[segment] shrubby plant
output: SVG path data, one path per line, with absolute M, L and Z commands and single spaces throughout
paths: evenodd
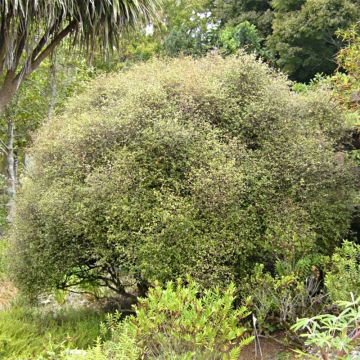
M 129 71 L 102 77 L 90 84 L 87 92 L 70 101 L 65 112 L 47 123 L 38 133 L 30 152 L 32 161 L 18 198 L 16 219 L 11 237 L 11 270 L 18 286 L 29 294 L 35 295 L 55 289 L 88 284 L 107 287 L 125 296 L 145 293 L 149 285 L 158 280 L 162 283 L 189 274 L 204 287 L 224 286 L 233 280 L 238 287 L 247 274 L 253 273 L 254 263 L 261 263 L 271 269 L 277 260 L 293 263 L 311 253 L 329 254 L 348 232 L 355 182 L 351 162 L 338 151 L 345 132 L 342 114 L 328 92 L 322 90 L 300 94 L 293 93 L 287 80 L 250 55 L 224 59 L 214 56 L 196 60 L 186 58 L 168 61 L 155 61 L 135 66 Z
M 342 103 L 355 112 L 359 110 L 360 99 L 359 98 L 360 74 L 359 58 L 360 56 L 360 24 L 358 23 L 346 30 L 337 30 L 338 37 L 348 45 L 340 50 L 337 55 L 337 61 L 339 69 L 344 69 L 346 73 L 338 71 L 335 74 L 331 79 L 335 86 L 338 95 Z M 358 121 L 352 125 L 359 125 Z
M 299 319 L 296 324 L 291 329 L 295 331 L 306 331 L 300 335 L 306 338 L 305 345 L 314 348 L 318 351 L 321 358 L 325 360 L 329 359 L 334 355 L 336 359 L 349 360 L 353 360 L 358 359 L 358 353 L 355 349 L 360 337 L 360 326 L 359 322 L 360 316 L 360 298 L 354 298 L 350 301 L 339 301 L 338 305 L 342 310 L 339 315 L 329 314 L 324 314 L 309 318 Z M 318 359 L 318 357 L 308 353 L 297 351 L 300 355 L 304 355 L 306 359 Z
M 245 307 L 233 308 L 235 289 L 234 283 L 230 285 L 222 295 L 218 288 L 201 293 L 199 286 L 191 280 L 185 287 L 180 280 L 176 284 L 171 282 L 167 284 L 165 289 L 159 286 L 150 289 L 148 297 L 140 300 L 135 308 L 136 316 L 127 317 L 124 321 L 114 326 L 114 317 L 110 316 L 107 323 L 112 335 L 112 339 L 103 344 L 99 343 L 94 349 L 88 352 L 86 359 L 92 360 L 131 359 L 238 359 L 242 348 L 254 339 L 250 336 L 246 336 L 246 329 L 240 325 L 240 320 L 249 315 Z
M 242 290 L 243 297 L 247 297 L 247 303 L 254 313 L 257 319 L 259 330 L 263 332 L 273 331 L 277 329 L 289 330 L 289 324 L 294 323 L 297 318 L 311 315 L 315 313 L 319 313 L 327 302 L 328 296 L 327 292 L 324 286 L 323 274 L 321 269 L 328 260 L 322 256 L 315 255 L 299 260 L 294 266 L 287 262 L 277 261 L 274 272 L 266 271 L 263 264 L 256 264 L 255 271 L 245 280 Z
M 360 245 L 347 241 L 345 241 L 342 247 L 336 249 L 331 259 L 331 269 L 326 273 L 325 282 L 326 286 L 333 301 L 340 301 L 349 298 L 351 292 L 356 296 L 360 296 Z

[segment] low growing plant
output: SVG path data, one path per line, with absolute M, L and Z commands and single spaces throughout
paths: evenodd
M 264 264 L 256 264 L 253 272 L 244 283 L 243 294 L 247 298 L 247 302 L 253 311 L 258 321 L 259 330 L 264 333 L 280 329 L 288 330 L 290 324 L 294 323 L 298 317 L 310 316 L 319 312 L 326 302 L 328 296 L 324 288 L 323 279 L 319 267 L 315 265 L 325 261 L 325 257 L 319 256 L 305 258 L 293 265 L 286 261 L 276 261 L 274 274 L 264 270 Z
M 184 285 L 180 280 L 176 283 L 168 282 L 165 289 L 158 285 L 151 289 L 147 298 L 141 299 L 136 307 L 136 316 L 130 316 L 114 327 L 114 318 L 110 317 L 107 322 L 107 328 L 112 332 L 112 339 L 103 344 L 99 344 L 89 352 L 87 359 L 91 360 L 124 359 L 221 359 L 238 359 L 242 348 L 253 341 L 253 336 L 246 336 L 246 330 L 239 322 L 250 314 L 244 305 L 236 309 L 232 306 L 235 299 L 235 287 L 232 283 L 222 295 L 218 289 L 202 292 L 197 284 L 190 279 L 188 285 Z
M 311 348 L 315 348 L 323 360 L 328 360 L 332 356 L 336 356 L 336 359 L 347 360 L 353 360 L 358 359 L 358 354 L 354 355 L 353 351 L 359 343 L 360 337 L 360 297 L 356 299 L 352 296 L 352 301 L 342 301 L 336 302 L 342 311 L 339 315 L 329 314 L 324 314 L 309 318 L 299 319 L 296 324 L 292 326 L 292 330 L 297 331 L 306 331 L 300 335 L 306 339 L 305 345 Z M 319 359 L 311 354 L 300 351 L 295 351 L 300 355 L 304 356 L 308 359 Z
M 345 241 L 342 247 L 337 248 L 331 259 L 331 270 L 326 274 L 325 283 L 328 290 L 333 301 L 338 301 L 347 298 L 351 292 L 356 296 L 354 297 L 360 296 L 360 245 L 358 245 L 349 241 Z
M 11 309 L 0 311 L 0 359 L 16 360 L 23 359 L 59 359 L 59 354 L 66 348 L 81 348 L 85 349 L 92 345 L 100 333 L 100 323 L 104 319 L 104 315 L 92 309 L 64 309 L 51 311 L 39 308 L 20 306 L 13 306 Z

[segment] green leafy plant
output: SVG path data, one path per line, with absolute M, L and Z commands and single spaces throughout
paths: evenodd
M 262 39 L 256 27 L 248 21 L 245 21 L 234 27 L 230 26 L 226 27 L 220 32 L 219 37 L 220 46 L 224 53 L 228 55 L 236 53 L 239 49 L 243 48 L 248 52 L 254 52 L 258 55 L 262 54 L 261 49 L 261 45 Z
M 15 305 L 11 308 L 0 312 L 0 359 L 36 359 L 39 357 L 49 359 L 60 359 L 59 354 L 66 349 L 80 348 L 85 349 L 91 346 L 100 334 L 100 324 L 105 318 L 104 314 L 100 313 L 95 310 L 87 309 L 73 309 L 67 308 L 52 311 L 48 309 L 31 307 L 23 305 Z
M 336 93 L 342 103 L 350 109 L 357 113 L 359 116 L 360 106 L 359 90 L 360 82 L 360 23 L 358 23 L 346 30 L 339 30 L 337 33 L 338 37 L 347 44 L 347 45 L 338 52 L 337 57 L 338 69 L 339 69 L 331 79 L 335 87 Z M 359 117 L 357 115 L 356 120 L 358 121 L 351 125 L 359 126 Z
M 353 297 L 351 301 L 342 301 L 336 302 L 342 311 L 339 315 L 327 314 L 318 315 L 311 318 L 305 318 L 298 320 L 296 324 L 292 326 L 292 331 L 306 331 L 300 335 L 305 338 L 305 345 L 317 349 L 322 359 L 327 360 L 331 355 L 335 355 L 337 359 L 349 360 L 358 358 L 358 355 L 352 353 L 359 342 L 360 336 L 360 298 Z M 295 351 L 298 353 L 312 359 L 318 359 L 318 357 L 312 355 L 301 351 Z
M 323 280 L 320 276 L 319 269 L 315 264 L 321 264 L 324 260 L 320 255 L 317 258 L 309 257 L 297 262 L 294 266 L 285 261 L 277 261 L 275 268 L 275 274 L 264 271 L 264 265 L 260 264 L 256 265 L 253 272 L 249 276 L 242 290 L 244 296 L 247 297 L 247 303 L 254 313 L 256 317 L 260 332 L 269 332 L 280 329 L 288 330 L 290 325 L 299 317 L 308 316 L 315 313 L 322 309 L 327 300 L 328 296 L 323 286 Z
M 152 359 L 238 359 L 242 348 L 253 340 L 252 336 L 246 335 L 246 330 L 239 322 L 250 314 L 245 307 L 234 308 L 235 292 L 235 287 L 232 283 L 222 295 L 219 289 L 202 291 L 198 285 L 189 278 L 186 286 L 180 280 L 176 283 L 168 282 L 165 289 L 158 285 L 150 289 L 147 298 L 140 299 L 135 308 L 136 316 L 130 316 L 117 326 L 113 326 L 118 317 L 108 317 L 107 328 L 111 330 L 112 340 L 99 345 L 89 352 L 89 359 L 93 359 L 94 354 L 103 354 L 105 359 L 131 359 L 145 358 Z
M 331 259 L 331 268 L 326 274 L 325 279 L 325 283 L 328 290 L 333 301 L 337 301 L 348 298 L 352 292 L 356 297 L 360 295 L 360 245 L 347 241 L 345 241 L 341 247 L 337 248 Z
M 237 57 L 211 56 L 195 60 L 190 58 L 161 61 L 157 60 L 134 66 L 126 72 L 103 77 L 88 84 L 85 92 L 72 99 L 64 112 L 56 116 L 39 130 L 30 153 L 31 166 L 22 180 L 22 186 L 17 197 L 16 215 L 10 237 L 9 256 L 11 273 L 20 290 L 33 295 L 90 284 L 109 288 L 124 296 L 133 297 L 144 292 L 156 279 L 163 283 L 190 274 L 197 282 L 208 288 L 235 282 L 237 287 L 253 269 L 254 263 L 263 263 L 270 267 L 278 260 L 292 263 L 312 253 L 330 254 L 348 231 L 356 182 L 352 160 L 345 158 L 339 160 L 336 147 L 346 134 L 342 114 L 326 90 L 296 94 L 290 90 L 288 81 L 251 55 L 241 54 Z

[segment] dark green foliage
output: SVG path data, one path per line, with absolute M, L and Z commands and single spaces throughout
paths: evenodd
M 299 81 L 309 81 L 317 73 L 331 74 L 336 68 L 335 56 L 344 43 L 335 35 L 338 29 L 347 29 L 359 19 L 360 13 L 359 1 L 355 0 L 279 0 L 267 1 L 245 0 L 216 0 L 212 10 L 216 18 L 220 20 L 223 27 L 235 27 L 246 20 L 256 26 L 262 37 L 268 40 L 262 43 L 262 51 L 258 53 L 282 70 L 290 75 L 292 79 Z
M 300 10 L 301 8 L 307 0 L 273 0 L 271 3 L 272 6 L 276 11 L 281 12 L 287 12 L 291 11 Z
M 144 285 L 157 279 L 164 282 L 189 273 L 204 286 L 222 286 L 230 281 L 241 282 L 242 277 L 250 272 L 256 261 L 270 267 L 278 260 L 294 261 L 312 252 L 329 253 L 348 232 L 354 184 L 350 161 L 334 151 L 334 147 L 343 136 L 343 118 L 327 91 L 307 92 L 303 95 L 292 93 L 286 80 L 250 56 L 242 55 L 238 58 L 208 57 L 200 60 L 182 59 L 166 62 L 156 61 L 135 67 L 129 71 L 93 82 L 86 93 L 73 100 L 64 114 L 51 120 L 38 134 L 31 152 L 32 162 L 18 199 L 17 214 L 12 236 L 12 271 L 19 287 L 33 294 L 76 284 L 89 282 L 108 286 L 123 294 L 128 284 Z
M 197 38 L 196 34 L 194 34 L 194 37 L 189 36 L 188 29 L 177 29 L 175 28 L 170 31 L 168 35 L 165 39 L 164 46 L 165 53 L 169 56 L 188 55 L 192 54 L 196 55 L 196 53 L 201 54 L 202 50 L 202 46 L 201 39 Z
M 160 53 L 172 57 L 180 55 L 188 55 L 197 56 L 204 55 L 208 50 L 213 48 L 217 37 L 217 25 L 213 22 L 215 21 L 210 12 L 210 5 L 208 0 L 183 0 L 177 3 L 171 0 L 164 3 L 164 16 L 166 20 L 167 26 L 159 35 L 163 39 Z
M 232 26 L 235 26 L 245 21 L 248 21 L 256 26 L 264 37 L 271 33 L 271 25 L 273 16 L 273 12 L 271 6 L 271 1 L 267 0 L 215 0 L 213 8 L 213 11 L 216 17 L 224 24 Z
M 317 73 L 331 74 L 336 68 L 335 56 L 343 44 L 335 34 L 338 29 L 346 29 L 359 18 L 360 10 L 358 2 L 351 0 L 305 0 L 300 8 L 299 2 L 278 0 L 274 2 L 275 12 L 275 17 L 273 23 L 273 32 L 268 41 L 268 46 L 274 53 L 278 59 L 277 63 L 280 68 L 291 75 L 291 77 L 299 81 L 308 81 Z

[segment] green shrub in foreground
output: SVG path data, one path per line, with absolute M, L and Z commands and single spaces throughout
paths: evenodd
M 300 317 L 310 316 L 320 312 L 328 301 L 328 295 L 324 287 L 322 275 L 319 269 L 323 268 L 328 258 L 317 255 L 302 259 L 292 266 L 286 262 L 277 262 L 275 265 L 275 272 L 272 274 L 264 269 L 264 265 L 258 264 L 254 265 L 255 271 L 244 282 L 242 295 L 247 298 L 247 303 L 255 315 L 258 321 L 258 327 L 261 332 L 273 331 L 279 329 L 286 330 Z
M 297 331 L 304 331 L 301 335 L 306 339 L 305 344 L 313 350 L 317 350 L 321 359 L 327 360 L 331 358 L 345 360 L 355 360 L 359 358 L 358 351 L 355 351 L 359 342 L 360 336 L 360 326 L 359 322 L 360 316 L 360 298 L 354 298 L 350 301 L 340 301 L 336 303 L 342 310 L 339 315 L 327 314 L 323 314 L 310 318 L 299 319 L 295 325 L 293 325 L 292 330 Z M 316 356 L 307 353 L 296 351 L 306 359 L 320 359 Z
M 353 293 L 355 297 L 360 296 L 360 245 L 347 241 L 345 241 L 341 247 L 337 248 L 331 259 L 330 265 L 331 265 L 330 271 L 326 273 L 325 282 L 326 286 L 333 301 L 339 301 L 350 298 L 350 293 Z
M 250 55 L 223 59 L 217 56 L 200 59 L 177 59 L 169 61 L 156 61 L 135 66 L 131 70 L 99 79 L 91 84 L 87 92 L 69 102 L 65 113 L 51 120 L 38 133 L 31 152 L 32 162 L 18 197 L 17 212 L 11 239 L 11 270 L 18 287 L 29 294 L 36 294 L 74 285 L 90 283 L 109 287 L 124 295 L 129 285 L 136 284 L 141 292 L 156 279 L 163 283 L 189 274 L 204 287 L 225 286 L 233 280 L 238 286 L 246 275 L 252 272 L 254 263 L 262 263 L 269 269 L 279 260 L 292 263 L 314 252 L 329 254 L 348 232 L 354 188 L 352 162 L 334 150 L 343 136 L 343 115 L 325 90 L 300 94 L 291 92 L 288 81 Z
M 222 295 L 218 288 L 212 291 L 208 290 L 201 294 L 198 285 L 192 281 L 185 287 L 180 281 L 176 284 L 169 282 L 164 290 L 160 286 L 150 289 L 148 297 L 140 300 L 136 308 L 136 316 L 130 316 L 117 326 L 111 325 L 112 339 L 104 344 L 99 344 L 92 350 L 88 352 L 86 359 L 90 360 L 151 359 L 238 359 L 243 346 L 250 343 L 254 338 L 245 335 L 245 328 L 240 325 L 240 320 L 249 315 L 245 307 L 233 308 L 235 288 L 232 283 Z

